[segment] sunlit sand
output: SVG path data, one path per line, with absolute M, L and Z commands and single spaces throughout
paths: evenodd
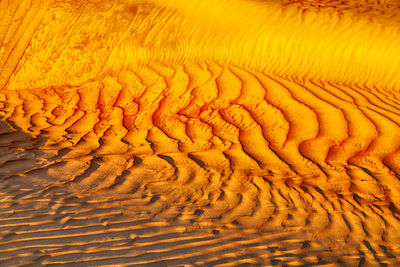
M 0 266 L 54 265 L 85 266 L 383 266 L 400 265 L 400 18 L 400 3 L 394 0 L 360 1 L 164 0 L 64 0 L 0 0 L 0 194 Z

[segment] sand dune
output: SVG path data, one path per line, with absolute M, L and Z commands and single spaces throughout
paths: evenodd
M 181 265 L 196 266 L 370 266 L 400 264 L 400 59 L 399 4 L 395 1 L 171 1 L 93 1 L 18 1 L 0 1 L 0 142 L 0 266 L 54 265 L 87 266 L 177 266 Z

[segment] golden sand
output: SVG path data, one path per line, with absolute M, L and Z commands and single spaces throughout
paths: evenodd
M 0 134 L 0 266 L 46 265 L 95 266 L 271 266 L 394 266 L 400 264 L 400 12 L 400 3 L 395 0 L 334 1 L 188 0 L 89 0 L 0 0 Z

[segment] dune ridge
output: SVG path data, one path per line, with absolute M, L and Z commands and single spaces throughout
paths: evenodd
M 355 6 L 345 13 L 339 8 L 320 10 L 311 3 L 285 2 L 237 1 L 227 7 L 227 1 L 184 4 L 178 1 L 103 1 L 21 2 L 18 6 L 6 1 L 1 17 L 0 45 L 0 114 L 4 123 L 0 139 L 0 192 L 2 196 L 0 214 L 0 264 L 87 265 L 229 265 L 387 265 L 400 263 L 399 97 L 399 33 L 389 11 L 385 21 L 374 10 L 361 15 Z M 227 17 L 217 17 L 225 8 Z

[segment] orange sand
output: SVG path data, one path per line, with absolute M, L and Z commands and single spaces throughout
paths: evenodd
M 400 6 L 397 1 L 348 1 L 168 0 L 64 0 L 0 0 L 0 115 L 3 121 L 0 127 L 0 266 L 44 265 L 97 266 L 127 266 L 136 265 L 174 266 L 178 265 L 197 266 L 275 265 L 372 266 L 400 264 Z

